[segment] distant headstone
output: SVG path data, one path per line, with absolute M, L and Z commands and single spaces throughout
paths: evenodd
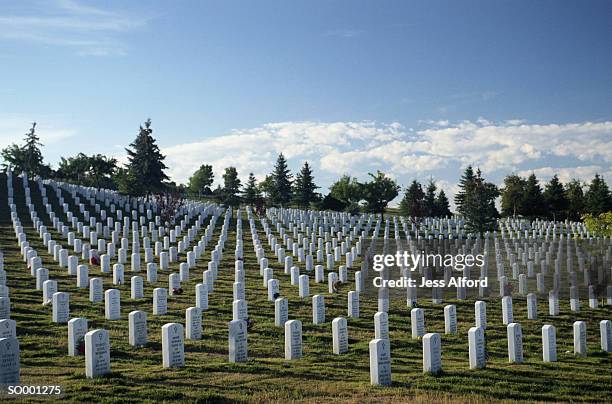
M 120 320 L 120 293 L 118 289 L 109 289 L 104 292 L 105 300 L 105 318 L 108 320 Z
M 424 310 L 421 308 L 413 308 L 411 311 L 411 323 L 412 339 L 416 339 L 421 337 L 425 335 L 424 314 Z
M 155 288 L 153 291 L 153 315 L 165 315 L 167 312 L 167 290 L 164 288 Z
M 290 320 L 285 323 L 285 359 L 288 360 L 300 359 L 302 356 L 302 325 L 301 321 L 297 320 Z
M 288 299 L 280 297 L 275 300 L 275 327 L 284 327 L 284 325 L 288 320 Z
M 332 331 L 333 353 L 339 355 L 348 352 L 348 335 L 347 320 L 342 317 L 337 317 L 332 322 Z
M 67 323 L 69 319 L 69 294 L 64 292 L 55 292 L 52 297 L 52 321 L 56 323 Z
M 186 310 L 186 339 L 193 340 L 198 340 L 202 338 L 202 309 L 195 307 L 191 307 Z
M 128 314 L 129 332 L 129 344 L 133 346 L 143 346 L 147 344 L 148 333 L 147 326 L 147 316 L 146 312 L 142 311 L 133 311 Z
M 246 362 L 248 359 L 247 336 L 247 325 L 245 320 L 232 320 L 229 324 L 229 362 L 235 363 L 238 362 Z
M 440 373 L 442 369 L 441 360 L 441 339 L 439 333 L 427 333 L 422 337 L 423 351 L 423 373 L 429 373 L 436 374 Z
M 543 358 L 543 362 L 557 362 L 556 334 L 556 328 L 552 325 L 544 325 L 542 328 L 542 340 Z
M 68 323 L 68 356 L 76 356 L 84 354 L 85 350 L 85 336 L 88 331 L 88 323 L 86 318 L 72 318 Z
M 523 355 L 522 332 L 521 325 L 518 323 L 511 323 L 507 325 L 508 354 L 509 358 L 509 362 L 514 363 L 523 363 Z
M 456 305 L 446 305 L 444 308 L 445 330 L 445 334 L 457 334 L 457 322 Z
M 586 323 L 583 321 L 576 321 L 573 323 L 574 345 L 574 354 L 578 356 L 585 357 L 587 356 L 587 348 L 586 327 Z
M 482 327 L 471 327 L 468 332 L 469 357 L 469 361 L 470 369 L 480 369 L 486 367 L 485 340 L 484 331 Z
M 321 324 L 325 323 L 325 307 L 324 296 L 320 295 L 314 295 L 312 299 L 313 320 L 313 324 Z
M 375 339 L 389 339 L 389 331 L 388 312 L 377 312 L 374 316 L 375 335 Z

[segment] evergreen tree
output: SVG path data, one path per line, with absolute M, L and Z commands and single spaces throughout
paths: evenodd
M 518 175 L 513 174 L 505 177 L 504 180 L 504 185 L 501 191 L 501 205 L 502 215 L 507 217 L 519 215 L 523 213 L 522 202 L 526 184 L 526 181 Z
M 315 184 L 312 170 L 308 164 L 308 162 L 305 162 L 302 168 L 296 177 L 294 185 L 294 200 L 297 205 L 302 208 L 308 208 L 310 204 L 318 199 L 315 190 L 320 187 Z
M 272 190 L 274 183 L 272 175 L 266 175 L 263 181 L 260 182 L 258 187 L 260 191 L 267 200 L 269 205 L 270 203 L 271 205 L 271 198 Z
M 435 216 L 440 217 L 449 217 L 453 215 L 450 210 L 450 206 L 449 201 L 445 194 L 445 192 L 441 189 L 436 198 L 435 204 L 436 206 L 436 212 Z
M 559 180 L 556 174 L 551 178 L 550 182 L 545 185 L 545 189 L 543 195 L 546 207 L 548 213 L 548 217 L 554 220 L 564 220 L 568 207 L 568 203 L 563 186 Z
M 499 195 L 499 191 L 495 185 L 485 181 L 480 170 L 478 169 L 475 176 L 467 170 L 464 174 L 464 178 L 469 178 L 471 174 L 471 180 L 460 183 L 460 188 L 462 193 L 461 202 L 461 206 L 458 210 L 463 216 L 465 220 L 467 229 L 482 236 L 484 232 L 494 229 L 495 219 L 499 216 L 495 204 L 495 200 Z
M 130 173 L 127 184 L 123 184 L 129 189 L 123 189 L 128 193 L 134 195 L 149 195 L 164 190 L 164 182 L 170 178 L 163 172 L 167 168 L 163 161 L 166 157 L 161 154 L 159 147 L 155 144 L 155 140 L 152 136 L 151 121 L 149 118 L 144 124 L 144 128 L 140 125 L 140 131 L 134 142 L 130 144 L 131 149 L 127 147 L 128 158 L 129 162 L 127 166 Z
M 582 185 L 577 179 L 573 179 L 565 185 L 565 196 L 568 202 L 567 211 L 566 215 L 569 220 L 575 221 L 580 220 L 582 214 L 584 210 L 584 194 L 582 189 Z
M 414 179 L 410 186 L 406 188 L 404 196 L 401 201 L 399 207 L 400 214 L 403 216 L 418 217 L 424 216 L 425 208 L 424 197 L 425 199 L 425 194 L 420 183 L 415 180 Z
M 596 217 L 601 214 L 612 210 L 612 197 L 609 189 L 603 177 L 596 173 L 595 176 L 591 182 L 587 191 L 584 196 L 585 206 L 585 211 Z
M 241 182 L 238 176 L 237 171 L 235 167 L 227 167 L 223 175 L 224 187 L 223 185 L 222 194 L 223 203 L 227 206 L 238 206 L 240 202 L 239 194 L 240 190 Z
M 435 183 L 432 178 L 430 178 L 426 190 L 423 202 L 423 212 L 425 216 L 433 217 L 437 215 L 436 206 L 436 192 L 437 188 Z
M 344 202 L 336 198 L 329 192 L 317 205 L 317 209 L 321 210 L 344 211 L 347 206 Z
M 522 201 L 521 201 L 523 213 L 526 217 L 530 218 L 543 217 L 545 214 L 545 203 L 541 188 L 535 175 L 532 173 L 527 179 L 524 190 Z
M 248 180 L 243 192 L 243 199 L 246 204 L 253 205 L 255 204 L 257 200 L 261 198 L 261 193 L 257 184 L 256 178 L 252 172 L 249 175 Z
M 461 178 L 458 185 L 460 189 L 454 197 L 455 203 L 457 207 L 458 211 L 462 212 L 462 207 L 467 193 L 469 193 L 474 184 L 475 176 L 471 165 L 465 169 L 464 173 Z
M 210 187 L 212 186 L 214 180 L 214 176 L 213 169 L 212 165 L 204 164 L 199 167 L 189 179 L 188 188 L 191 193 L 197 195 L 209 195 L 212 191 Z
M 287 161 L 282 153 L 280 153 L 277 159 L 274 170 L 271 175 L 272 179 L 272 186 L 270 190 L 270 195 L 269 195 L 271 204 L 283 206 L 290 202 L 292 197 L 292 176 L 288 168 Z
M 384 213 L 384 211 L 390 201 L 397 197 L 400 187 L 394 180 L 388 177 L 381 171 L 378 170 L 376 174 L 368 173 L 372 180 L 363 184 L 363 198 L 366 202 L 365 207 L 365 211 L 373 213 Z
M 14 171 L 18 172 L 25 171 L 30 178 L 37 176 L 49 177 L 51 173 L 51 168 L 43 163 L 43 156 L 40 148 L 43 146 L 36 132 L 36 122 L 34 122 L 29 132 L 24 135 L 24 145 L 20 146 L 13 144 L 2 150 L 2 156 L 5 168 L 9 164 L 12 166 Z

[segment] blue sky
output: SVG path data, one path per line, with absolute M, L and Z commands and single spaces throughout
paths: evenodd
M 182 183 L 199 164 L 212 162 L 217 172 L 234 164 L 244 177 L 252 170 L 260 177 L 271 169 L 277 151 L 285 151 L 294 169 L 309 159 L 324 187 L 345 171 L 362 178 L 377 168 L 390 173 L 405 185 L 414 178 L 424 180 L 431 175 L 451 192 L 465 164 L 478 164 L 492 181 L 500 182 L 506 172 L 535 172 L 544 179 L 558 171 L 562 178 L 589 178 L 597 171 L 612 176 L 612 1 L 156 1 L 146 2 L 53 0 L 0 3 L 0 147 L 21 138 L 31 121 L 37 120 L 49 162 L 80 152 L 104 153 L 123 158 L 123 148 L 135 137 L 140 123 L 151 116 L 157 141 L 168 156 L 171 176 Z

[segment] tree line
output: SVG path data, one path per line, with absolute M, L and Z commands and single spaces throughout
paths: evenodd
M 128 163 L 123 167 L 118 166 L 116 159 L 99 154 L 89 156 L 82 153 L 66 158 L 62 157 L 56 170 L 45 164 L 35 122 L 25 135 L 21 145 L 12 144 L 1 151 L 4 167 L 10 165 L 17 171 L 25 171 L 29 175 L 55 179 L 92 187 L 115 189 L 121 193 L 136 196 L 169 193 L 209 198 L 229 206 L 236 206 L 242 203 L 254 205 L 308 208 L 352 212 L 384 213 L 389 203 L 399 195 L 401 188 L 395 180 L 381 171 L 369 174 L 365 182 L 345 174 L 331 185 L 327 194 L 319 193 L 311 166 L 306 161 L 294 177 L 284 155 L 280 153 L 271 172 L 258 182 L 253 173 L 249 173 L 248 179 L 243 186 L 235 167 L 226 167 L 222 175 L 222 182 L 213 189 L 214 177 L 212 164 L 203 164 L 193 174 L 186 185 L 172 183 L 166 173 L 165 157 L 161 152 L 152 133 L 151 122 L 149 118 L 140 128 L 135 140 L 126 149 Z M 585 215 L 596 218 L 612 210 L 612 195 L 603 177 L 597 173 L 588 185 L 574 179 L 563 185 L 556 174 L 542 186 L 534 173 L 525 178 L 515 174 L 506 176 L 501 187 L 485 180 L 480 169 L 467 166 L 458 183 L 459 190 L 454 197 L 456 212 L 464 217 L 468 228 L 480 233 L 492 229 L 497 218 L 506 217 L 544 218 L 555 220 L 580 220 Z M 398 209 L 401 215 L 415 218 L 451 216 L 449 199 L 431 177 L 425 186 L 415 179 L 406 187 Z M 496 206 L 496 199 L 501 196 L 500 213 Z

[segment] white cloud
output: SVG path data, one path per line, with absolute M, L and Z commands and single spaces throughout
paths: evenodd
M 46 45 L 73 48 L 76 54 L 98 56 L 122 55 L 126 53 L 126 47 L 118 37 L 119 34 L 145 26 L 151 18 L 146 16 L 132 16 L 122 12 L 107 10 L 87 5 L 71 0 L 58 0 L 53 2 L 45 3 L 32 14 L 0 14 L 0 39 L 9 40 L 15 40 Z
M 544 178 L 557 170 L 563 182 L 575 176 L 589 180 L 596 171 L 606 173 L 612 159 L 612 122 L 553 124 L 528 124 L 519 119 L 496 123 L 480 118 L 476 121 L 463 121 L 456 123 L 445 121 L 428 121 L 423 128 L 414 131 L 408 130 L 398 123 L 383 124 L 369 121 L 357 122 L 289 122 L 269 123 L 257 128 L 232 131 L 228 134 L 196 142 L 163 148 L 162 152 L 166 154 L 170 175 L 176 182 L 186 182 L 191 174 L 203 163 L 212 164 L 219 180 L 224 167 L 235 166 L 243 179 L 252 171 L 260 179 L 272 170 L 277 154 L 283 151 L 294 171 L 306 160 L 314 167 L 317 178 L 324 192 L 330 183 L 344 173 L 366 180 L 367 173 L 379 169 L 396 178 L 405 187 L 414 177 L 424 182 L 433 174 L 452 200 L 462 168 L 469 164 L 478 165 L 492 182 L 500 183 L 504 175 L 514 171 L 529 172 L 533 170 Z M 567 167 L 551 168 L 554 159 L 563 161 Z M 571 162 L 578 162 L 573 168 Z

